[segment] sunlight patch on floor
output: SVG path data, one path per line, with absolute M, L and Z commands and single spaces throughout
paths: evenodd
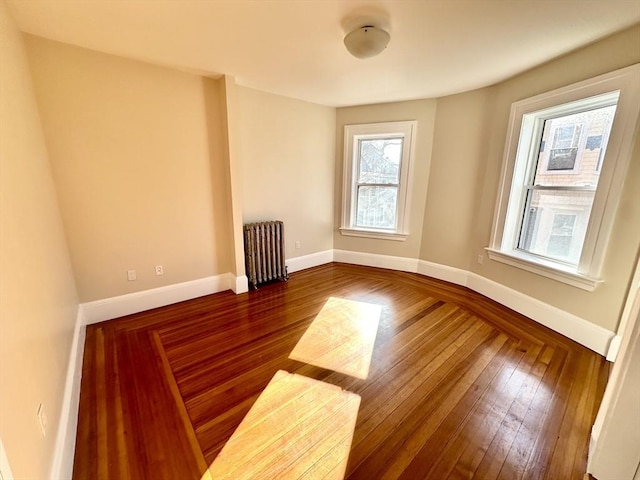
M 202 478 L 227 479 L 329 479 L 342 480 L 345 474 L 360 402 L 360 396 L 333 385 L 281 370 L 276 373 L 210 467 Z
M 372 354 L 382 309 L 380 305 L 361 302 L 340 298 L 330 297 L 304 334 L 291 353 L 288 358 L 363 379 L 368 377 Z

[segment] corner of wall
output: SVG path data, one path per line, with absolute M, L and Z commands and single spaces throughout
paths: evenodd
M 50 480 L 66 480 L 72 477 L 79 406 L 85 335 L 86 331 L 83 305 L 79 304 L 74 329 L 66 376 L 63 399 L 55 445 L 55 449 L 50 474 Z
M 231 275 L 231 289 L 237 294 L 247 293 L 249 291 L 248 282 L 248 278 L 246 275 L 236 276 Z
M 8 460 L 1 438 L 0 439 L 0 479 L 5 480 L 15 480 L 10 466 Z

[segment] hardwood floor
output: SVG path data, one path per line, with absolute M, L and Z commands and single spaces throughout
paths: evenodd
M 545 479 L 584 479 L 588 438 L 609 374 L 609 365 L 601 356 L 470 290 L 414 274 L 335 263 L 292 274 L 289 282 L 269 285 L 240 296 L 225 292 L 87 327 L 74 473 L 74 479 L 165 479 L 198 480 L 212 477 L 206 471 L 278 369 L 337 385 L 361 398 L 346 474 L 348 479 Z M 368 378 L 363 380 L 289 359 L 289 354 L 330 296 L 382 305 L 382 311 Z

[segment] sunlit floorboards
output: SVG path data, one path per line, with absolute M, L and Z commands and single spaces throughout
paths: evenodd
M 278 370 L 316 379 L 361 397 L 346 472 L 348 479 L 409 479 L 583 479 L 589 433 L 608 377 L 608 365 L 603 358 L 567 339 L 471 291 L 413 274 L 335 263 L 292 274 L 289 282 L 268 285 L 248 294 L 221 293 L 87 327 L 74 479 L 211 479 L 208 469 Z M 367 379 L 361 379 L 288 358 L 290 354 L 330 297 L 381 305 L 381 314 Z

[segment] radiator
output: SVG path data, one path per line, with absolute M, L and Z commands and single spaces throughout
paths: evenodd
M 256 289 L 260 284 L 275 280 L 288 280 L 288 276 L 284 253 L 284 225 L 282 221 L 267 221 L 258 223 L 244 224 L 245 265 L 249 283 Z

